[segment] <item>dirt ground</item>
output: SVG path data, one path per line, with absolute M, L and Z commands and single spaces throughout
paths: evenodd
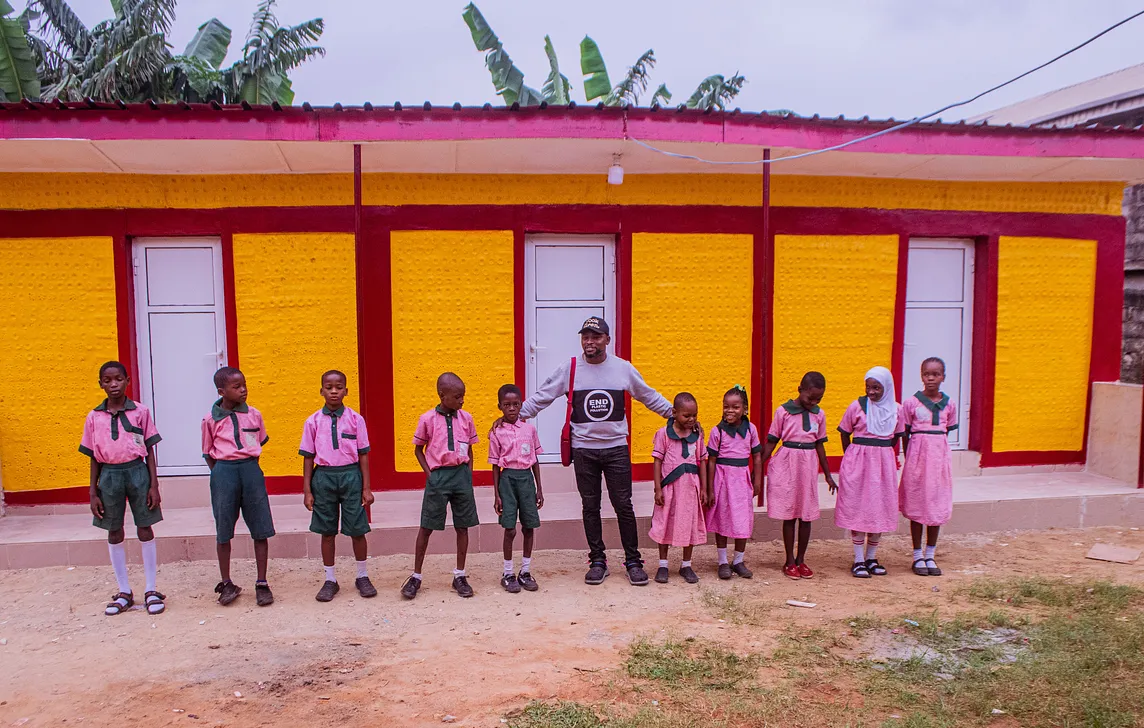
M 469 571 L 476 598 L 462 601 L 450 589 L 451 557 L 428 557 L 423 590 L 414 602 L 404 602 L 397 593 L 411 563 L 407 556 L 370 559 L 371 575 L 381 595 L 363 601 L 352 587 L 352 562 L 338 561 L 343 590 L 331 604 L 312 599 L 323 578 L 318 561 L 272 560 L 270 578 L 277 602 L 267 609 L 254 606 L 252 562 L 236 563 L 235 578 L 246 590 L 233 606 L 218 607 L 212 591 L 218 575 L 212 562 L 161 565 L 160 588 L 169 596 L 167 613 L 153 618 L 139 608 L 118 617 L 104 617 L 102 608 L 115 589 L 110 567 L 0 571 L 0 726 L 116 726 L 128 723 L 156 726 L 432 725 L 501 726 L 507 714 L 533 700 L 592 700 L 606 695 L 609 676 L 620 667 L 632 638 L 697 637 L 752 652 L 768 650 L 788 627 L 822 628 L 859 615 L 951 614 L 965 604 L 959 588 L 980 577 L 1045 576 L 1116 581 L 1144 586 L 1144 560 L 1125 566 L 1084 559 L 1085 552 L 1097 541 L 1144 548 L 1144 531 L 1108 528 L 943 538 L 938 555 L 946 576 L 926 579 L 909 573 L 910 551 L 903 536 L 886 537 L 879 555 L 891 575 L 865 581 L 850 577 L 850 544 L 844 541 L 812 542 L 808 563 L 818 571 L 814 580 L 790 581 L 779 572 L 781 545 L 773 543 L 752 544 L 747 551 L 755 579 L 717 580 L 714 547 L 696 549 L 695 566 L 702 582 L 692 587 L 677 576 L 678 550 L 672 550 L 672 582 L 635 589 L 617 572 L 600 587 L 583 584 L 584 554 L 570 551 L 538 551 L 533 570 L 542 588 L 536 593 L 507 594 L 499 588 L 500 558 L 492 553 L 470 556 Z M 786 606 L 787 599 L 815 602 L 812 610 Z M 132 580 L 141 594 L 142 570 L 132 567 Z

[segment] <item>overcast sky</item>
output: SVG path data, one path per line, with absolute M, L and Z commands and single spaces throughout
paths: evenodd
M 749 81 L 735 104 L 749 111 L 786 108 L 805 114 L 910 118 L 972 95 L 1048 59 L 1143 7 L 1144 0 L 948 0 L 942 3 L 913 0 L 726 1 L 664 0 L 579 0 L 575 3 L 534 0 L 483 0 L 478 5 L 531 86 L 539 89 L 548 73 L 542 38 L 550 33 L 577 102 L 584 102 L 577 43 L 587 33 L 599 43 L 614 82 L 644 50 L 654 47 L 658 60 L 652 84 L 665 83 L 681 102 L 707 74 L 742 72 Z M 428 100 L 437 104 L 498 102 L 488 74 L 460 15 L 465 3 L 436 0 L 328 0 L 324 2 L 279 0 L 277 13 L 282 24 L 293 24 L 320 14 L 327 21 L 322 43 L 329 53 L 292 73 L 297 104 L 421 103 Z M 946 120 L 967 116 L 1144 61 L 1144 16 L 1043 71 L 966 108 L 945 114 Z M 239 54 L 256 0 L 182 0 L 171 40 L 180 53 L 201 23 L 215 16 L 235 31 L 227 64 Z M 69 0 L 89 27 L 112 13 L 108 0 Z

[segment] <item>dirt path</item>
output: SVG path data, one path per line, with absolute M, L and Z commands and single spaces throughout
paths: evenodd
M 329 605 L 312 599 L 322 579 L 318 562 L 276 561 L 270 567 L 277 603 L 266 610 L 253 606 L 252 564 L 241 563 L 235 573 L 248 590 L 232 607 L 218 607 L 211 592 L 218 574 L 209 562 L 162 565 L 159 585 L 169 596 L 167 614 L 152 618 L 139 608 L 116 618 L 104 617 L 101 608 L 115 589 L 110 567 L 0 572 L 0 726 L 208 725 L 329 726 L 352 724 L 403 726 L 440 724 L 449 715 L 456 725 L 499 726 L 505 713 L 534 699 L 591 699 L 605 693 L 608 672 L 621 664 L 626 646 L 637 635 L 707 638 L 749 651 L 768 649 L 788 626 L 823 627 L 860 614 L 949 613 L 965 605 L 957 587 L 977 578 L 1038 575 L 1144 583 L 1144 561 L 1128 566 L 1084 560 L 1087 549 L 1097 540 L 1144 548 L 1144 532 L 1112 529 L 953 537 L 943 540 L 939 555 L 946 577 L 920 578 L 908 573 L 910 553 L 903 537 L 886 538 L 880 556 L 891 576 L 862 582 L 849 576 L 850 544 L 842 541 L 813 543 L 809 561 L 819 574 L 811 581 L 790 582 L 778 572 L 779 544 L 754 544 L 748 554 L 756 578 L 721 582 L 714 576 L 714 548 L 697 549 L 695 565 L 703 581 L 688 586 L 674 572 L 671 584 L 633 588 L 616 572 L 600 588 L 583 585 L 583 555 L 577 552 L 541 551 L 534 566 L 541 592 L 510 595 L 498 588 L 500 558 L 489 553 L 470 557 L 470 575 L 478 596 L 462 601 L 449 590 L 450 557 L 428 557 L 425 588 L 414 602 L 403 602 L 397 592 L 408 571 L 409 557 L 371 558 L 370 567 L 380 597 L 362 601 L 352 588 L 352 563 L 338 563 L 344 591 Z M 814 610 L 787 607 L 787 598 L 816 602 Z

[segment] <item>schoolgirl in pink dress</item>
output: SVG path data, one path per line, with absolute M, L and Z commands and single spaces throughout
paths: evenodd
M 888 369 L 879 366 L 868 370 L 865 379 L 866 394 L 848 407 L 838 427 L 844 452 L 840 468 L 835 515 L 836 526 L 851 530 L 854 558 L 851 575 L 860 578 L 885 575 L 887 570 L 877 561 L 876 554 L 882 533 L 896 530 L 898 521 L 896 454 L 893 448 L 894 440 L 905 431 L 900 405 L 896 403 L 893 377 Z
M 819 518 L 818 475 L 820 466 L 833 493 L 837 487 L 830 473 L 824 445 L 827 440 L 825 415 L 818 405 L 824 395 L 825 379 L 821 373 L 812 371 L 804 375 L 798 389 L 798 398 L 784 403 L 775 411 L 763 455 L 763 465 L 767 466 L 766 503 L 768 517 L 783 521 L 783 536 L 786 558 L 783 573 L 791 579 L 810 579 L 815 574 L 804 561 L 811 531 L 811 522 Z M 798 554 L 793 551 L 797 532 Z M 781 440 L 782 445 L 776 456 L 775 449 Z
M 715 533 L 719 563 L 718 574 L 720 579 L 731 579 L 733 574 L 749 579 L 754 575 L 745 563 L 745 546 L 753 531 L 755 498 L 761 493 L 762 477 L 761 445 L 757 429 L 748 419 L 748 394 L 741 385 L 735 385 L 723 397 L 723 419 L 711 432 L 708 439 L 708 507 L 706 513 L 706 530 Z M 735 539 L 734 563 L 728 564 L 727 545 L 729 539 Z
M 697 583 L 699 579 L 692 568 L 693 546 L 707 543 L 707 533 L 702 509 L 707 497 L 707 475 L 704 462 L 707 456 L 698 422 L 697 402 L 692 394 L 684 392 L 675 397 L 672 416 L 665 427 L 655 433 L 653 448 L 654 509 L 649 537 L 659 545 L 659 566 L 655 578 L 657 583 L 668 583 L 668 546 L 683 547 L 682 561 L 679 573 L 688 583 Z
M 932 356 L 921 364 L 921 375 L 924 388 L 902 403 L 905 431 L 905 455 L 899 492 L 899 507 L 902 514 L 911 521 L 911 534 L 913 545 L 913 572 L 923 576 L 939 576 L 943 573 L 934 560 L 940 526 L 948 522 L 952 513 L 952 469 L 948 433 L 958 428 L 957 403 L 939 390 L 945 379 L 945 365 L 942 359 Z M 922 548 L 923 526 L 926 531 L 926 547 Z

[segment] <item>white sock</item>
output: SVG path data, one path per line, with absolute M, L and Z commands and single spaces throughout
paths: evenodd
M 357 578 L 364 578 L 368 576 L 367 565 L 366 560 L 362 560 L 358 561 L 355 561 L 357 569 Z
M 865 538 L 863 533 L 860 540 L 856 540 L 860 537 L 854 536 L 852 538 L 852 543 L 854 555 L 854 563 L 864 562 L 865 558 Z
M 717 548 L 718 558 L 718 564 L 728 564 L 727 548 Z
M 681 568 L 690 568 L 692 564 L 693 563 L 689 560 L 685 561 L 681 561 Z
M 514 564 L 513 560 L 509 559 L 505 559 L 503 562 L 503 575 L 510 575 L 514 573 Z
M 865 550 L 865 560 L 868 561 L 876 560 L 876 555 L 879 544 L 879 542 L 867 542 Z
M 733 564 L 739 564 L 743 563 L 745 556 L 745 552 L 741 551 L 735 551 L 734 554 Z
M 156 587 L 157 575 L 157 545 L 155 539 L 151 539 L 153 540 L 141 542 L 142 558 L 144 566 L 146 586 L 144 591 L 148 592 L 157 591 Z
M 116 544 L 108 544 L 110 558 L 116 578 L 119 592 L 124 593 L 131 593 L 128 577 L 125 546 L 123 542 Z
M 411 577 L 419 581 L 423 580 L 422 579 L 422 575 L 420 573 L 414 572 L 411 575 Z
M 918 548 L 913 550 L 913 561 L 923 560 L 925 558 L 923 554 L 923 548 Z
M 454 569 L 453 571 L 454 577 L 462 577 L 466 576 L 465 570 L 461 569 Z
M 933 560 L 936 550 L 936 546 L 931 546 L 927 545 L 925 548 L 925 557 L 928 561 Z
M 335 567 L 333 566 L 324 566 L 325 578 L 326 581 L 331 581 L 336 582 Z
M 530 568 L 532 560 L 532 557 L 527 557 L 522 557 L 522 562 L 521 573 L 530 573 Z
M 660 559 L 659 562 L 659 567 L 662 568 L 668 568 L 669 563 L 667 559 Z

